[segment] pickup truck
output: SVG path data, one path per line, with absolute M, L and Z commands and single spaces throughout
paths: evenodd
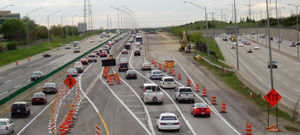
M 191 101 L 193 104 L 195 100 L 195 94 L 193 92 L 191 87 L 179 87 L 177 88 L 179 89 L 175 90 L 175 100 L 179 102 L 178 103 L 181 101 Z
M 160 89 L 156 84 L 152 83 L 144 83 L 142 87 L 141 85 L 142 91 L 143 89 L 142 96 L 142 100 L 143 100 L 145 104 L 150 103 L 158 103 L 163 104 L 164 100 L 164 93 L 160 91 Z

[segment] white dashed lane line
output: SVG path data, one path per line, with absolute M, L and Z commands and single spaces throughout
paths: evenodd
M 2 93 L 0 95 L 1 96 L 7 93 L 9 91 L 6 91 Z
M 300 91 L 300 90 L 295 88 L 294 90 L 298 91 L 299 93 Z
M 21 86 L 21 83 L 20 85 L 18 85 L 14 88 L 17 88 Z
M 9 81 L 4 82 L 5 84 L 11 82 L 11 80 L 7 80 Z
M 290 85 L 285 82 L 282 83 L 285 84 L 287 86 L 288 86 Z
M 290 73 L 288 73 L 292 76 L 294 76 L 294 74 Z
M 281 80 L 277 77 L 274 77 L 278 80 Z

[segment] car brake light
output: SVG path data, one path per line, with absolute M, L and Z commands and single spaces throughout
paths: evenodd
M 179 122 L 177 122 L 176 125 L 179 125 Z
M 153 74 L 152 76 L 154 76 Z
M 210 112 L 210 109 L 205 110 L 209 112 Z
M 8 130 L 8 126 L 6 126 L 5 130 Z
M 161 121 L 160 125 L 165 125 L 167 123 L 162 123 Z
M 176 84 L 176 82 L 173 83 Z
M 180 93 L 179 96 L 180 98 Z
M 128 68 L 128 65 L 127 66 Z
M 47 88 L 42 88 L 45 89 Z
M 121 68 L 121 65 L 119 65 L 119 68 Z
M 164 86 L 164 81 L 163 84 Z
M 161 99 L 163 100 L 165 98 L 162 97 Z
M 145 99 L 148 100 L 148 98 Z
M 25 113 L 27 113 L 27 110 L 25 108 Z

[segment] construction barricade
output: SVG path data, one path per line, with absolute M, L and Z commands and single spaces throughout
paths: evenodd
M 220 113 L 227 113 L 226 110 L 226 103 L 223 101 L 222 100 L 221 109 Z
M 205 97 L 207 96 L 207 91 L 204 87 L 202 91 L 202 96 Z
M 200 92 L 200 85 L 197 83 L 196 82 L 195 92 Z
M 212 96 L 212 100 L 211 104 L 213 105 L 217 105 L 216 100 L 216 96 Z
M 178 80 L 181 80 L 181 74 L 178 74 Z

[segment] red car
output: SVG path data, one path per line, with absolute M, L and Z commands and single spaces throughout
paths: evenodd
M 210 107 L 205 103 L 194 103 L 196 104 L 192 105 L 191 109 L 191 113 L 194 117 L 199 116 L 205 116 L 210 117 L 211 111 Z
M 123 49 L 122 52 L 122 54 L 128 54 L 128 53 L 127 49 Z
M 251 42 L 247 42 L 246 45 L 251 45 Z
M 102 51 L 102 54 L 101 52 L 100 57 L 107 57 L 107 52 L 106 51 Z
M 88 65 L 88 60 L 85 58 L 83 58 L 79 61 L 84 65 Z
M 32 105 L 37 104 L 46 104 L 47 103 L 47 99 L 44 93 L 34 93 L 34 94 L 31 100 L 32 104 Z

